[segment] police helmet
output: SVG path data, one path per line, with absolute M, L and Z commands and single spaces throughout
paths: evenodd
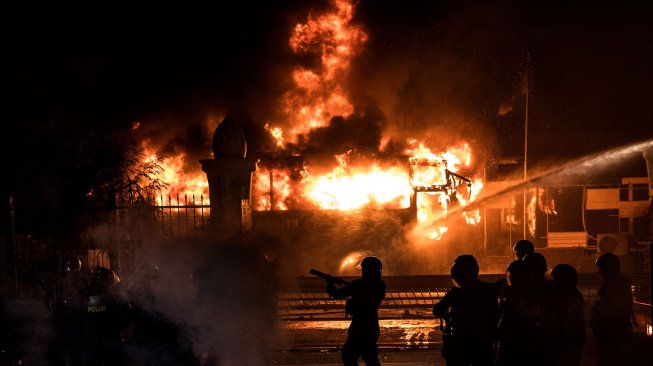
M 577 284 L 578 280 L 578 273 L 574 267 L 568 264 L 557 264 L 553 269 L 551 273 L 554 283 L 562 287 L 569 288 L 575 288 Z
M 516 273 L 522 274 L 525 270 L 525 266 L 523 262 L 519 260 L 513 260 L 507 267 L 505 272 Z
M 477 277 L 479 273 L 479 266 L 474 256 L 470 255 L 461 255 L 455 259 L 451 269 L 451 276 L 457 283 L 461 284 L 461 281 L 463 281 Z
M 544 276 L 548 268 L 547 263 L 545 258 L 542 254 L 535 252 L 526 255 L 522 260 L 524 262 L 526 270 L 529 274 L 534 275 L 538 277 Z
M 614 274 L 620 271 L 620 267 L 621 267 L 619 258 L 615 254 L 611 253 L 604 253 L 597 258 L 596 263 L 597 267 L 599 267 L 599 270 L 609 274 Z
M 110 269 L 103 267 L 96 267 L 92 272 L 92 276 L 91 283 L 107 286 L 120 283 L 120 280 L 116 273 Z
M 62 266 L 63 272 L 77 272 L 81 271 L 81 264 L 82 266 L 81 260 L 79 257 L 72 255 L 68 255 L 63 258 L 62 262 Z
M 526 270 L 524 262 L 519 260 L 515 260 L 509 264 L 506 269 L 506 278 L 510 286 L 523 283 L 523 282 L 526 277 Z
M 381 260 L 377 257 L 373 256 L 368 256 L 364 258 L 363 259 L 360 264 L 361 268 L 365 270 L 367 268 L 368 268 L 380 271 L 382 270 L 382 264 Z
M 521 260 L 522 259 L 528 254 L 535 252 L 534 245 L 531 241 L 527 240 L 523 239 L 525 240 L 520 240 L 516 242 L 513 248 L 513 250 L 518 258 Z

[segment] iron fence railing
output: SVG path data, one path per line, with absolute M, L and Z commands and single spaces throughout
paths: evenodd
M 281 293 L 278 299 L 278 313 L 283 318 L 290 318 L 302 316 L 316 317 L 334 315 L 343 315 L 345 300 L 336 300 L 330 297 L 324 292 L 309 292 L 296 291 Z M 391 290 L 386 292 L 386 296 L 381 305 L 381 309 L 388 310 L 415 310 L 420 309 L 430 312 L 430 308 L 445 294 L 448 289 L 416 289 L 408 291 Z
M 161 195 L 156 205 L 156 209 L 158 213 L 159 223 L 164 236 L 186 235 L 200 231 L 208 222 L 211 211 L 210 205 L 203 195 L 197 197 L 194 195 L 173 196 L 169 195 L 165 196 Z
M 422 314 L 430 317 L 432 306 L 442 298 L 451 287 L 450 277 L 446 275 L 425 275 L 423 276 L 392 276 L 384 278 L 387 285 L 386 296 L 380 307 L 381 313 L 390 318 L 402 317 L 408 314 Z M 320 279 L 315 278 L 301 277 L 297 282 L 280 291 L 277 301 L 278 314 L 283 319 L 311 318 L 320 319 L 333 317 L 340 318 L 344 313 L 344 300 L 331 299 L 325 291 L 324 282 Z M 593 304 L 596 299 L 599 286 L 601 281 L 597 274 L 580 274 L 578 289 L 583 295 L 586 304 Z M 481 275 L 482 279 L 487 282 L 495 282 L 502 275 Z
M 154 198 L 150 203 L 144 207 L 141 205 L 134 205 L 122 197 L 117 197 L 115 210 L 126 212 L 134 211 L 145 208 L 152 213 L 159 228 L 162 235 L 169 238 L 200 233 L 208 223 L 211 213 L 211 207 L 208 199 L 203 195 L 172 195 L 160 195 Z

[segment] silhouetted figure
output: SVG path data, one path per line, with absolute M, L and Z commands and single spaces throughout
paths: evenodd
M 498 357 L 498 365 L 514 365 L 519 364 L 519 360 L 524 358 L 525 352 L 524 352 L 526 341 L 522 335 L 531 333 L 529 324 L 531 316 L 530 311 L 532 301 L 528 295 L 527 288 L 527 275 L 524 263 L 520 260 L 516 260 L 511 262 L 506 271 L 506 276 L 507 290 L 504 297 L 500 301 L 500 319 L 498 327 L 499 348 Z
M 479 267 L 475 258 L 470 255 L 461 255 L 455 260 L 451 269 L 451 276 L 454 282 L 454 286 L 433 308 L 433 314 L 437 317 L 447 319 L 450 330 L 450 334 L 443 336 L 443 347 L 442 354 L 446 361 L 448 366 L 459 365 L 492 365 L 494 353 L 493 345 L 496 337 L 496 329 L 498 318 L 498 306 L 496 290 L 493 286 L 478 279 Z
M 552 361 L 553 349 L 553 344 L 556 331 L 556 322 L 555 305 L 553 283 L 546 275 L 548 268 L 545 257 L 541 253 L 534 252 L 525 255 L 521 261 L 524 262 L 527 275 L 528 286 L 538 304 L 539 309 L 537 330 L 536 347 L 536 354 L 537 360 L 535 364 L 546 365 L 550 365 Z
M 619 258 L 610 252 L 600 255 L 596 262 L 599 273 L 604 281 L 598 292 L 598 297 L 591 310 L 591 328 L 597 342 L 597 353 L 599 365 L 618 365 L 623 364 L 625 355 L 624 350 L 625 342 L 629 338 L 633 325 L 633 300 L 630 280 L 621 271 Z
M 362 358 L 367 366 L 379 365 L 377 342 L 380 332 L 378 317 L 378 311 L 381 301 L 385 298 L 386 285 L 381 278 L 382 268 L 382 262 L 376 257 L 366 257 L 361 261 L 362 277 L 338 289 L 332 281 L 327 281 L 327 293 L 335 299 L 349 298 L 346 303 L 346 312 L 353 317 L 348 332 L 348 337 L 342 349 L 342 358 L 344 366 L 358 365 L 358 359 Z
M 506 268 L 505 276 L 494 282 L 493 285 L 495 287 L 500 303 L 505 301 L 507 297 L 511 283 L 511 279 L 515 274 L 516 271 L 521 271 L 523 274 L 524 268 L 522 260 L 513 260 Z
M 521 260 L 528 254 L 534 253 L 535 251 L 534 245 L 531 241 L 523 239 L 516 242 L 513 248 L 513 252 L 516 258 L 520 260 Z
M 48 305 L 52 311 L 53 319 L 53 334 L 49 342 L 48 353 L 48 360 L 51 365 L 69 365 L 73 366 L 81 364 L 82 319 L 80 315 L 81 304 L 78 295 L 80 290 L 86 285 L 86 281 L 81 272 L 81 260 L 75 256 L 65 256 L 62 261 L 61 274 L 48 294 Z
M 121 332 L 130 321 L 131 307 L 118 290 L 117 286 L 120 280 L 114 272 L 107 268 L 97 268 L 93 271 L 90 284 L 80 291 L 80 299 L 82 306 L 83 330 L 83 365 L 88 366 L 106 366 L 123 365 L 124 361 L 123 354 Z
M 560 264 L 555 266 L 551 273 L 553 279 L 555 299 L 556 325 L 556 333 L 553 339 L 554 355 L 554 365 L 567 366 L 576 366 L 580 365 L 581 358 L 585 339 L 585 328 L 584 307 L 585 303 L 582 295 L 577 288 L 578 274 L 573 266 L 566 264 Z
M 523 259 L 521 265 L 515 263 L 510 279 L 511 285 L 502 307 L 502 312 L 499 330 L 501 343 L 498 362 L 499 365 L 550 365 L 552 361 L 552 346 L 555 329 L 555 316 L 552 285 L 545 277 L 547 266 L 545 258 L 540 253 L 529 253 Z
M 518 240 L 513 247 L 513 251 L 516 261 L 520 261 L 528 254 L 535 252 L 534 245 L 531 241 L 527 240 Z M 503 299 L 507 293 L 508 289 L 508 285 L 506 277 L 500 279 L 493 283 L 493 284 L 497 290 L 499 297 Z M 508 276 L 508 268 L 506 274 Z M 514 260 L 511 264 L 516 262 Z

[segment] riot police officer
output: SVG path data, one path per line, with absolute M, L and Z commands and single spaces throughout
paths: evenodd
M 478 278 L 479 268 L 477 261 L 472 255 L 460 255 L 454 262 L 451 269 L 451 277 L 455 285 L 433 308 L 434 316 L 447 319 L 450 327 L 450 333 L 443 345 L 442 353 L 448 366 L 457 365 L 466 366 L 491 365 L 493 361 L 493 345 L 496 335 L 496 328 L 498 320 L 498 300 L 496 290 L 492 285 L 482 281 Z
M 633 320 L 633 300 L 630 280 L 621 270 L 621 264 L 619 258 L 612 253 L 604 253 L 595 261 L 599 273 L 604 281 L 598 292 L 598 297 L 591 310 L 591 328 L 597 342 L 598 365 L 615 365 L 626 364 L 623 359 L 626 355 L 625 346 L 634 325 Z
M 497 290 L 498 295 L 501 299 L 505 299 L 505 297 L 508 292 L 508 277 L 511 273 L 511 268 L 517 270 L 521 270 L 520 261 L 527 255 L 535 252 L 534 244 L 528 240 L 523 239 L 518 241 L 517 241 L 513 247 L 513 252 L 516 260 L 510 263 L 506 270 L 506 277 L 501 278 L 493 283 L 493 285 Z
M 377 342 L 380 332 L 378 314 L 378 310 L 381 302 L 385 296 L 386 287 L 385 282 L 381 279 L 382 263 L 377 257 L 369 256 L 361 260 L 362 278 L 353 281 L 341 288 L 337 288 L 333 282 L 327 281 L 327 293 L 335 299 L 349 298 L 346 304 L 346 312 L 353 317 L 348 332 L 348 337 L 342 349 L 342 358 L 344 366 L 358 365 L 358 359 L 362 358 L 366 365 L 371 366 L 379 365 Z
M 107 268 L 100 267 L 93 270 L 90 284 L 80 291 L 81 310 L 83 321 L 82 333 L 83 337 L 83 361 L 85 366 L 115 366 L 124 364 L 123 356 L 121 331 L 127 326 L 131 319 L 131 307 L 119 290 L 118 286 L 120 279 L 113 271 Z
M 81 320 L 79 316 L 80 304 L 77 293 L 87 284 L 81 272 L 81 261 L 79 257 L 72 255 L 68 255 L 63 258 L 59 277 L 51 288 L 48 295 L 48 305 L 52 312 L 53 318 L 53 333 L 49 342 L 48 353 L 48 358 L 51 365 L 79 365 L 81 361 Z
M 523 260 L 523 258 L 527 255 L 535 252 L 534 244 L 531 241 L 524 239 L 517 241 L 513 247 L 513 252 L 515 256 L 518 260 Z
M 559 264 L 554 267 L 551 273 L 553 280 L 555 300 L 556 326 L 556 333 L 553 341 L 554 349 L 554 365 L 559 366 L 579 366 L 585 341 L 585 316 L 584 311 L 585 303 L 582 294 L 577 288 L 578 274 L 575 268 L 568 264 Z

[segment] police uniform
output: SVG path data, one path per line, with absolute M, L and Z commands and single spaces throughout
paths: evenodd
M 436 317 L 448 318 L 451 329 L 447 341 L 443 346 L 442 353 L 448 365 L 491 365 L 493 357 L 493 344 L 496 334 L 496 326 L 498 318 L 498 303 L 496 289 L 491 285 L 477 279 L 464 287 L 453 287 L 438 303 L 434 305 L 433 312 Z
M 338 289 L 330 282 L 326 290 L 333 298 L 338 299 L 348 298 L 346 309 L 347 313 L 353 317 L 348 332 L 348 336 L 342 350 L 342 357 L 344 365 L 358 365 L 358 358 L 361 357 L 367 366 L 379 365 L 377 342 L 380 333 L 378 311 L 381 301 L 385 298 L 386 284 L 381 278 L 372 278 L 368 279 L 358 279 L 351 282 L 343 288 Z
M 130 320 L 131 308 L 129 304 L 115 288 L 115 285 L 105 285 L 97 283 L 93 283 L 80 291 L 80 299 L 83 322 L 83 360 L 85 366 L 94 366 L 98 365 L 113 366 L 123 365 L 124 361 L 123 356 L 121 332 Z
M 348 336 L 342 350 L 342 359 L 345 366 L 358 365 L 358 359 L 362 358 L 367 366 L 379 365 L 377 342 L 380 332 L 378 316 L 378 310 L 381 302 L 385 296 L 386 287 L 385 282 L 381 279 L 382 269 L 382 263 L 379 258 L 372 256 L 367 256 L 359 263 L 362 270 L 362 278 L 353 281 L 338 289 L 332 281 L 327 280 L 327 293 L 335 299 L 349 298 L 346 303 L 346 313 L 352 316 L 352 321 L 348 330 Z

